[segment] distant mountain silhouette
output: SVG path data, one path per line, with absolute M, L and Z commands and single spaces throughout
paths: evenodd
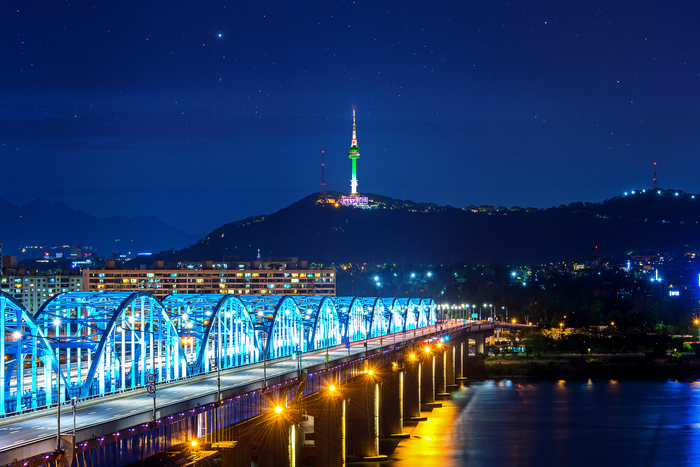
M 0 242 L 3 242 L 3 255 L 16 255 L 21 258 L 42 256 L 44 251 L 56 252 L 48 248 L 55 246 L 80 244 L 84 246 L 92 246 L 94 251 L 107 255 L 114 251 L 123 252 L 156 252 L 171 248 L 179 248 L 197 241 L 198 237 L 178 230 L 166 224 L 155 217 L 111 217 L 99 219 L 83 211 L 75 211 L 63 202 L 48 203 L 40 198 L 20 207 L 0 198 Z M 23 254 L 21 248 L 29 245 L 36 246 L 44 246 L 43 250 L 29 250 Z
M 272 214 L 253 217 L 227 224 L 215 230 L 195 244 L 181 250 L 161 253 L 158 258 L 168 261 L 221 260 L 224 255 L 238 256 L 242 261 L 255 258 L 259 249 L 263 260 L 291 256 L 317 263 L 359 263 L 434 264 L 462 261 L 484 262 L 497 260 L 528 263 L 567 261 L 581 256 L 700 251 L 700 199 L 678 190 L 649 191 L 611 198 L 601 203 L 573 203 L 547 209 L 478 207 L 460 208 L 392 199 L 378 195 L 367 194 L 378 206 L 372 209 L 316 204 L 316 193 Z

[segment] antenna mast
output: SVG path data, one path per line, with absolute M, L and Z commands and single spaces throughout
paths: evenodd
M 326 194 L 325 183 L 325 152 L 326 151 L 322 150 L 322 165 L 321 163 L 322 173 L 321 190 L 319 194 L 318 203 L 328 203 L 327 192 Z

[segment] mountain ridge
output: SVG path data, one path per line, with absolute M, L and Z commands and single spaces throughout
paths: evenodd
M 100 254 L 108 254 L 112 252 L 133 253 L 149 251 L 157 252 L 171 248 L 180 248 L 197 241 L 201 236 L 185 233 L 167 224 L 154 216 L 136 216 L 132 218 L 117 216 L 98 218 L 82 210 L 73 210 L 67 203 L 60 201 L 50 202 L 37 198 L 20 207 L 0 198 L 0 217 L 3 221 L 0 231 L 0 241 L 3 245 L 3 255 L 17 255 L 20 259 L 41 256 L 63 245 L 72 246 L 77 243 L 91 247 Z M 45 247 L 41 249 L 27 249 L 28 245 Z
M 599 203 L 577 202 L 545 209 L 519 208 L 496 210 L 486 206 L 462 208 L 401 200 L 369 194 L 368 198 L 380 200 L 375 210 L 316 204 L 317 194 L 312 194 L 271 214 L 250 217 L 226 224 L 214 230 L 196 243 L 180 250 L 160 254 L 159 258 L 168 261 L 220 261 L 224 255 L 236 256 L 243 260 L 255 259 L 259 248 L 262 260 L 293 256 L 316 263 L 429 264 L 465 261 L 512 261 L 530 263 L 567 261 L 575 257 L 623 254 L 634 252 L 662 252 L 700 249 L 700 199 L 679 190 L 646 191 L 618 196 Z

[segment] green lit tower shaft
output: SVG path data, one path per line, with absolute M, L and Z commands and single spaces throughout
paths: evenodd
M 349 157 L 352 162 L 352 168 L 351 191 L 351 195 L 355 195 L 358 193 L 357 190 L 358 183 L 356 173 L 356 164 L 357 160 L 360 156 L 359 149 L 357 145 L 356 127 L 355 118 L 355 108 L 353 105 L 353 128 L 351 146 L 349 150 Z

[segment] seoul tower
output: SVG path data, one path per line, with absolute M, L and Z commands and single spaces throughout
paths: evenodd
M 360 156 L 359 149 L 357 145 L 356 129 L 355 116 L 355 108 L 353 105 L 353 126 L 351 146 L 349 150 L 349 157 L 352 161 L 352 170 L 351 191 L 351 195 L 357 195 L 357 186 L 358 184 L 356 174 L 356 161 Z

